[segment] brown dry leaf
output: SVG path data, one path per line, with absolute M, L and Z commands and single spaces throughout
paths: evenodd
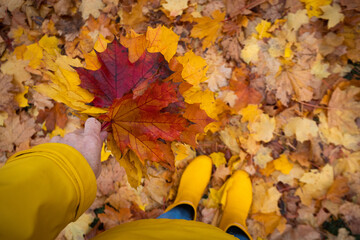
M 73 41 L 75 38 L 79 36 L 80 31 L 81 27 L 85 24 L 80 13 L 78 13 L 73 16 L 64 16 L 59 19 L 55 24 L 55 26 L 59 34 L 62 36 L 64 35 L 66 40 L 69 41 Z
M 271 240 L 286 240 L 293 239 L 312 240 L 317 240 L 322 239 L 320 233 L 311 226 L 309 225 L 299 224 L 299 225 L 295 227 L 295 228 L 290 225 L 287 225 L 287 227 L 283 233 L 279 233 L 275 232 L 276 233 L 272 235 Z
M 91 14 L 94 18 L 98 18 L 100 15 L 100 11 L 104 6 L 104 2 L 103 4 L 102 0 L 83 0 L 78 10 L 82 12 L 82 16 L 84 20 L 87 20 Z
M 118 210 L 115 209 L 107 205 L 105 205 L 105 209 L 104 213 L 98 214 L 98 216 L 100 220 L 104 225 L 104 229 L 109 229 L 114 227 L 120 224 L 125 223 L 131 221 L 132 214 L 129 208 L 122 208 Z
M 9 75 L 5 75 L 1 73 L 0 74 L 0 97 L 1 95 L 0 102 L 0 111 L 4 111 L 8 108 L 13 109 L 17 107 L 18 105 L 14 100 L 14 98 L 15 94 L 20 92 L 18 87 L 14 86 L 12 82 L 13 77 Z
M 360 116 L 360 103 L 358 100 L 357 102 L 360 91 L 360 88 L 351 85 L 341 89 L 340 87 L 336 88 L 332 95 L 329 103 L 328 118 L 329 127 L 337 127 L 344 133 L 355 134 L 359 134 L 360 132 L 359 128 L 356 121 Z
M 212 187 L 217 188 L 217 187 L 221 187 L 224 183 L 228 176 L 232 174 L 231 173 L 230 168 L 225 166 L 225 164 L 223 164 L 218 167 L 217 168 L 213 175 L 211 182 Z
M 221 43 L 225 53 L 225 58 L 229 60 L 230 58 L 238 63 L 242 62 L 241 61 L 241 47 L 239 42 L 237 38 L 235 37 L 226 37 Z
M 348 186 L 348 180 L 347 178 L 342 176 L 337 176 L 339 177 L 336 177 L 333 183 L 329 189 L 326 195 L 326 198 L 335 203 L 341 203 L 342 201 L 342 197 L 343 197 L 347 194 L 350 189 Z
M 63 129 L 64 129 L 68 120 L 66 109 L 67 109 L 65 105 L 61 103 L 56 102 L 54 106 L 50 109 L 40 110 L 36 120 L 36 123 L 43 123 L 45 122 L 46 131 L 48 132 L 52 132 L 55 128 L 55 126 L 57 126 Z
M 21 113 L 21 115 L 10 115 L 5 121 L 4 127 L 0 127 L 0 151 L 6 151 L 11 152 L 14 150 L 14 146 L 17 146 L 26 141 L 36 132 L 35 127 L 35 120 L 24 113 Z
M 141 196 L 145 205 L 146 205 L 146 209 L 152 209 L 156 207 L 162 206 L 165 202 L 171 187 L 171 172 L 160 166 L 156 169 L 155 167 L 149 167 L 147 173 L 148 177 L 145 179 L 144 186 Z
M 313 88 L 319 86 L 313 86 L 314 83 L 316 83 L 311 74 L 308 70 L 301 69 L 297 64 L 293 68 L 285 69 L 276 79 L 276 84 L 277 88 L 276 97 L 280 100 L 282 104 L 287 105 L 291 96 L 294 95 L 297 100 L 302 101 L 310 101 L 313 96 Z
M 138 27 L 146 21 L 148 19 L 144 16 L 143 11 L 143 9 L 145 5 L 146 5 L 148 1 L 146 0 L 138 0 L 136 4 L 132 6 L 132 8 L 131 12 L 128 12 L 123 9 L 118 13 L 121 19 L 121 23 L 125 25 L 126 27 L 134 29 L 136 31 Z
M 241 68 L 235 68 L 232 74 L 232 78 L 230 81 L 229 85 L 230 90 L 233 90 L 237 96 L 237 99 L 235 103 L 234 108 L 236 112 L 245 107 L 249 104 L 259 104 L 261 101 L 263 97 L 260 92 L 250 86 L 249 85 L 247 77 L 248 77 L 249 72 L 245 64 L 242 64 Z
M 228 14 L 231 16 L 229 17 L 233 17 L 239 14 L 239 12 L 245 8 L 247 0 L 226 0 L 225 3 L 227 15 Z
M 38 110 L 44 110 L 46 108 L 52 108 L 54 105 L 50 98 L 47 97 L 42 95 L 38 92 L 33 90 L 34 89 L 28 89 L 31 91 L 32 99 L 32 103 L 36 106 Z
M 124 169 L 119 164 L 115 159 L 114 157 L 110 157 L 110 159 L 104 162 L 102 162 L 102 170 L 100 175 L 98 179 L 97 180 L 97 184 L 98 194 L 103 195 L 109 195 L 115 192 L 116 188 L 115 188 L 119 183 L 123 185 L 124 184 L 126 183 L 126 173 Z
M 339 209 L 339 213 L 343 215 L 343 218 L 353 234 L 360 234 L 360 206 L 356 204 L 349 202 L 347 202 L 342 205 L 341 205 Z

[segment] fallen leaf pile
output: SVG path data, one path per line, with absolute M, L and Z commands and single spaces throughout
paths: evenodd
M 242 169 L 250 174 L 253 186 L 253 202 L 247 222 L 250 234 L 256 239 L 356 239 L 360 237 L 360 7 L 359 1 L 341 0 L 192 0 L 188 1 L 158 0 L 93 0 L 73 1 L 69 0 L 7 1 L 0 0 L 0 52 L 1 56 L 0 77 L 0 167 L 14 153 L 48 141 L 53 136 L 66 134 L 82 127 L 88 116 L 96 117 L 110 134 L 102 150 L 102 173 L 98 180 L 97 198 L 89 210 L 74 223 L 69 224 L 57 239 L 88 239 L 114 226 L 139 219 L 158 217 L 175 198 L 182 172 L 194 157 L 203 154 L 210 155 L 214 165 L 211 181 L 199 205 L 198 220 L 217 226 L 222 214 L 224 183 L 237 170 Z

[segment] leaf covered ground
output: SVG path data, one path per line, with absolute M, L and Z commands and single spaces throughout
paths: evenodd
M 89 210 L 60 234 L 59 239 L 89 239 L 105 230 L 126 222 L 147 218 L 156 218 L 174 200 L 181 175 L 190 160 L 201 154 L 209 155 L 214 163 L 211 181 L 199 205 L 198 220 L 216 226 L 221 216 L 223 184 L 235 170 L 242 169 L 250 174 L 253 186 L 253 202 L 247 223 L 251 235 L 256 239 L 355 239 L 360 237 L 360 63 L 360 2 L 353 0 L 155 0 L 36 0 L 23 0 L 11 1 L 0 0 L 0 52 L 1 56 L 0 77 L 0 167 L 14 153 L 48 141 L 53 136 L 66 134 L 81 127 L 88 116 L 95 116 L 103 122 L 103 127 L 111 132 L 102 153 L 102 173 L 98 180 L 97 198 Z

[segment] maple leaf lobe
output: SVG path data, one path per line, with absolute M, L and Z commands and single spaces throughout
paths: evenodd
M 107 48 L 103 53 L 97 53 L 98 60 L 101 64 L 101 68 L 94 71 L 81 68 L 76 69 L 81 80 L 80 86 L 90 91 L 95 97 L 91 104 L 97 107 L 107 107 L 111 106 L 114 100 L 122 97 L 131 90 L 134 92 L 140 92 L 145 91 L 149 84 L 157 80 L 161 80 L 166 78 L 172 74 L 172 71 L 170 70 L 166 61 L 161 53 L 150 53 L 146 51 L 143 54 L 136 62 L 132 63 L 128 60 L 128 49 L 123 46 L 115 39 Z

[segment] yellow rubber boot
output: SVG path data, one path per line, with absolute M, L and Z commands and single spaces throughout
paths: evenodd
M 252 201 L 252 186 L 251 181 L 248 174 L 244 171 L 238 170 L 227 180 L 223 194 L 222 199 L 225 203 L 223 207 L 223 213 L 222 217 L 220 221 L 219 228 L 226 232 L 232 225 L 238 227 L 252 240 L 250 235 L 247 230 L 246 221 L 250 208 Z
M 186 168 L 181 178 L 176 199 L 169 207 L 164 211 L 167 212 L 177 206 L 184 204 L 188 205 L 192 207 L 194 211 L 194 216 L 193 220 L 195 220 L 197 215 L 196 212 L 197 207 L 205 189 L 209 182 L 211 176 L 212 168 L 212 160 L 208 157 L 203 155 L 195 158 Z

